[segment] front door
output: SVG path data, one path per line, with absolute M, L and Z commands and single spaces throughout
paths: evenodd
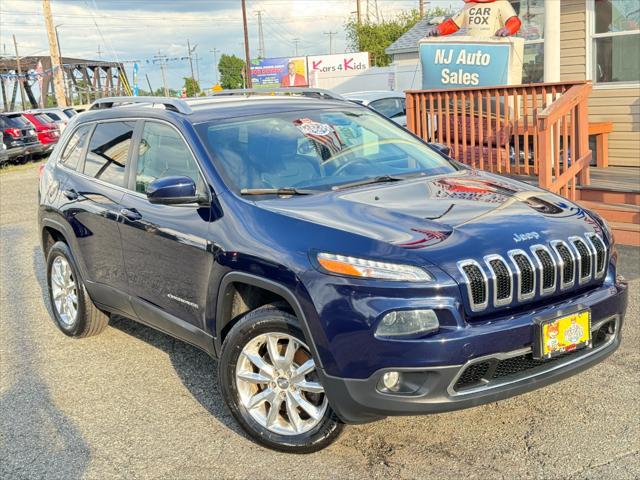
M 146 199 L 146 187 L 155 179 L 171 176 L 187 176 L 195 181 L 199 193 L 204 192 L 207 186 L 190 149 L 180 133 L 170 124 L 153 121 L 145 121 L 137 151 L 137 160 L 133 160 L 130 192 L 125 194 L 122 204 L 121 228 L 125 265 L 131 294 L 141 319 L 157 325 L 161 314 L 167 313 L 199 328 L 203 328 L 209 278 L 213 262 L 213 255 L 209 253 L 207 238 L 211 208 L 194 205 L 153 205 Z

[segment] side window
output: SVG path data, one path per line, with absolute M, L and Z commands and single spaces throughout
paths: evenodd
M 172 176 L 185 176 L 193 179 L 196 184 L 197 192 L 201 194 L 205 190 L 203 181 L 194 158 L 185 142 L 176 130 L 168 125 L 152 122 L 145 122 L 140 142 L 135 187 L 137 192 L 146 193 L 147 186 L 155 179 Z
M 89 134 L 91 127 L 90 125 L 85 125 L 78 128 L 72 135 L 59 158 L 59 163 L 70 169 L 76 170 L 82 154 L 83 148 L 86 143 L 87 135 Z
M 392 118 L 399 115 L 403 115 L 403 109 L 399 99 L 395 98 L 385 98 L 387 99 L 382 99 L 371 102 L 370 106 L 388 118 Z
M 55 113 L 51 112 L 47 112 L 47 116 L 49 116 L 52 120 L 56 121 L 60 121 L 61 120 L 60 116 Z
M 95 129 L 90 141 L 84 168 L 85 174 L 119 186 L 124 186 L 124 175 L 135 125 L 135 121 L 118 121 L 98 124 Z

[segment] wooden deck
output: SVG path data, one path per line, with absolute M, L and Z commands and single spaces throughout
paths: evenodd
M 578 186 L 578 189 L 591 190 L 604 190 L 614 192 L 627 192 L 640 193 L 640 169 L 632 167 L 614 167 L 602 168 L 590 167 L 590 173 L 591 181 L 589 186 Z M 538 185 L 538 177 L 534 176 L 510 175 L 509 176 L 534 185 Z

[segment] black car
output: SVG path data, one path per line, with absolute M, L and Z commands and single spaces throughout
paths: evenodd
M 6 114 L 0 114 L 0 129 L 2 132 L 2 139 L 7 148 L 6 152 L 8 161 L 24 158 L 36 153 L 40 153 L 43 147 L 39 140 L 34 126 L 29 122 L 19 113 L 10 113 Z

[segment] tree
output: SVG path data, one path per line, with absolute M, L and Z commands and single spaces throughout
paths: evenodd
M 356 51 L 370 52 L 373 66 L 388 66 L 391 62 L 391 57 L 385 53 L 385 49 L 389 46 L 410 29 L 421 19 L 418 10 L 415 9 L 410 11 L 401 13 L 389 20 L 383 20 L 379 23 L 375 23 L 367 21 L 358 24 L 356 20 L 352 19 L 347 22 L 345 26 L 347 33 L 347 38 L 350 48 Z M 429 9 L 425 14 L 425 17 L 433 17 L 446 15 L 447 11 L 440 8 Z
M 225 89 L 229 89 L 242 88 L 244 83 L 243 80 L 242 73 L 246 63 L 240 58 L 234 55 L 222 54 L 218 63 L 218 69 L 220 73 L 220 85 Z
M 195 97 L 200 91 L 200 87 L 198 82 L 194 78 L 190 77 L 184 77 L 184 88 L 186 91 L 186 97 Z

